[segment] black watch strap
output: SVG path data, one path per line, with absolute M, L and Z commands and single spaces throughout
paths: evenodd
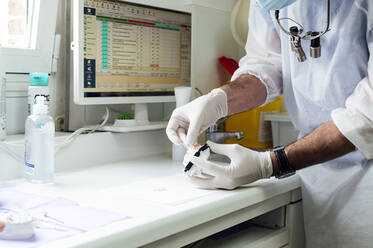
M 275 176 L 280 179 L 283 178 L 290 176 L 295 174 L 295 170 L 290 166 L 285 152 L 285 147 L 283 146 L 279 147 L 276 147 L 273 151 L 276 157 L 277 162 L 278 166 L 278 172 Z

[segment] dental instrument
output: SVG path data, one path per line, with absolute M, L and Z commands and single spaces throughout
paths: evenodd
M 183 161 L 184 168 L 184 172 L 190 174 L 191 176 L 195 176 L 204 178 L 206 177 L 203 173 L 201 168 L 195 168 L 196 166 L 193 167 L 194 164 L 190 161 L 191 156 L 194 156 L 199 157 L 205 160 L 209 158 L 210 154 L 210 150 L 208 145 L 206 144 L 202 146 L 198 144 L 197 144 L 192 147 L 188 149 Z M 179 128 L 177 132 L 184 145 L 185 145 L 186 138 L 186 134 L 180 129 Z
M 200 157 L 207 160 L 210 154 L 209 146 L 206 144 L 202 146 L 198 144 L 199 145 L 196 145 L 192 148 L 188 150 L 187 155 L 192 155 L 196 157 Z M 188 172 L 192 167 L 194 164 L 190 161 L 185 161 L 184 164 L 184 166 L 186 162 L 186 165 L 184 169 L 184 172 Z M 188 156 L 187 156 L 188 158 L 190 157 Z M 191 153 L 193 154 L 190 154 Z
M 306 60 L 306 56 L 302 47 L 301 42 L 303 40 L 311 40 L 310 49 L 310 56 L 313 58 L 318 58 L 321 56 L 321 52 L 320 37 L 329 31 L 330 31 L 329 27 L 330 23 L 330 0 L 327 0 L 327 14 L 326 27 L 323 32 L 315 31 L 309 31 L 302 35 L 304 29 L 302 25 L 290 18 L 279 18 L 279 14 L 280 10 L 279 9 L 275 11 L 275 18 L 278 25 L 281 30 L 290 37 L 290 43 L 292 51 L 296 54 L 297 59 L 299 62 L 303 62 Z M 289 20 L 295 23 L 298 26 L 291 26 L 288 31 L 282 26 L 280 22 L 282 20 Z

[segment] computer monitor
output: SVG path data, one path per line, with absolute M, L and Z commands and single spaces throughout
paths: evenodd
M 130 2 L 114 0 L 78 0 L 73 2 L 74 16 L 72 48 L 74 52 L 74 103 L 81 105 L 95 105 L 135 103 L 135 115 L 138 125 L 149 125 L 147 107 L 146 103 L 163 102 L 175 102 L 174 89 L 178 86 L 190 86 L 191 70 L 191 14 L 177 10 L 171 10 L 153 6 L 157 1 L 150 1 L 152 6 L 139 5 L 136 0 Z M 163 127 L 167 124 L 163 123 L 161 125 L 153 124 L 153 127 Z M 152 129 L 152 127 L 145 127 L 141 130 Z
M 175 101 L 173 88 L 179 86 L 189 86 L 191 75 L 191 14 L 178 11 L 143 5 L 123 1 L 103 0 L 79 0 L 74 2 L 74 39 L 73 43 L 74 57 L 74 102 L 81 105 L 165 102 Z

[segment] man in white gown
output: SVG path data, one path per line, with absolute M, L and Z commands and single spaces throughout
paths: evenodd
M 188 136 L 184 144 L 188 146 L 193 145 L 197 140 L 198 135 L 220 118 L 261 106 L 275 99 L 283 92 L 289 115 L 294 125 L 300 132 L 299 140 L 275 152 L 258 152 L 236 145 L 223 145 L 207 142 L 213 151 L 230 156 L 232 163 L 225 167 L 193 157 L 189 159 L 210 177 L 204 178 L 189 176 L 190 181 L 199 187 L 232 189 L 241 185 L 274 175 L 280 176 L 284 174 L 283 169 L 298 170 L 302 183 L 302 191 L 307 247 L 349 248 L 354 247 L 373 247 L 373 166 L 373 56 L 373 0 L 357 0 L 331 1 L 330 13 L 330 31 L 321 36 L 322 55 L 318 58 L 308 57 L 306 61 L 299 62 L 289 43 L 289 36 L 280 30 L 275 18 L 275 12 L 267 10 L 252 0 L 249 18 L 249 32 L 246 48 L 247 55 L 240 60 L 240 66 L 233 76 L 231 84 L 215 89 L 209 93 L 174 111 L 166 131 L 171 141 L 177 144 L 182 143 L 178 133 L 183 132 Z M 291 18 L 303 26 L 305 30 L 322 30 L 325 26 L 327 13 L 326 0 L 299 0 L 280 10 L 280 18 Z M 280 22 L 287 30 L 295 23 L 287 19 Z M 311 41 L 302 41 L 303 50 L 309 47 Z

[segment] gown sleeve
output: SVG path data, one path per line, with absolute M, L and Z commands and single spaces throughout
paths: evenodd
M 360 150 L 367 159 L 373 159 L 373 55 L 373 4 L 362 4 L 358 6 L 361 10 L 362 14 L 366 14 L 368 23 L 367 37 L 368 50 L 370 55 L 368 63 L 368 76 L 362 79 L 358 84 L 351 96 L 348 97 L 345 104 L 345 108 L 339 108 L 332 111 L 332 120 L 344 136 Z M 355 4 L 359 4 L 358 0 Z
M 249 18 L 249 30 L 247 42 L 245 47 L 246 55 L 239 61 L 239 67 L 233 75 L 232 78 L 232 82 L 243 74 L 250 74 L 257 77 L 263 84 L 266 88 L 267 93 L 267 97 L 264 105 L 276 99 L 282 93 L 282 73 L 281 50 L 281 43 L 280 38 L 271 17 L 270 12 L 263 9 L 254 1 L 251 1 L 251 4 Z

